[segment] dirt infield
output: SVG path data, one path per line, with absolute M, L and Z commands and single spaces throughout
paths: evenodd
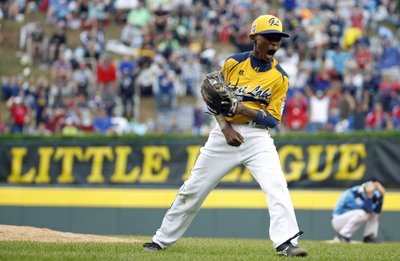
M 82 234 L 66 232 L 62 232 L 49 229 L 45 228 L 39 228 L 26 226 L 22 226 L 0 225 L 0 241 L 31 241 L 36 242 L 59 243 L 73 243 L 88 242 L 111 243 L 138 243 L 142 241 L 135 239 L 119 238 L 108 236 L 103 236 L 87 234 Z

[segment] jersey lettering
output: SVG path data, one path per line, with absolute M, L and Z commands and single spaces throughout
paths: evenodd
M 226 73 L 226 80 L 230 83 L 236 83 L 235 93 L 242 105 L 252 109 L 258 110 L 262 109 L 266 111 L 272 116 L 278 120 L 281 120 L 281 118 L 284 106 L 284 101 L 288 87 L 288 80 L 286 74 L 283 74 L 281 68 L 277 68 L 278 64 L 275 60 L 268 64 L 255 59 L 248 53 L 242 53 L 235 57 L 228 58 L 221 70 Z M 244 115 L 235 115 L 234 117 L 227 119 L 232 122 L 245 122 L 250 121 Z

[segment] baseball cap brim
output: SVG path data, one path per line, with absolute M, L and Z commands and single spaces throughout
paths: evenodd
M 281 32 L 277 30 L 264 30 L 266 31 L 262 31 L 255 34 L 259 34 L 262 35 L 275 34 L 280 35 L 282 37 L 289 38 L 290 36 L 290 35 L 284 32 Z

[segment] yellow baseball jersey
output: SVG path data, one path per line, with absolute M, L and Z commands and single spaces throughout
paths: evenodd
M 266 111 L 275 118 L 280 121 L 282 117 L 288 85 L 288 76 L 275 59 L 271 62 L 266 62 L 257 58 L 250 52 L 245 52 L 232 55 L 225 62 L 221 70 L 225 77 L 227 83 L 235 87 L 235 93 L 242 105 L 257 110 L 262 109 Z M 227 117 L 227 121 L 237 123 L 248 122 L 252 120 L 242 115 L 236 115 L 233 117 Z

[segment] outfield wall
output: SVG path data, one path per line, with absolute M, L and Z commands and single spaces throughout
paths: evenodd
M 102 186 L 157 187 L 173 186 L 178 187 L 190 176 L 190 172 L 205 141 L 205 137 L 129 137 L 73 138 L 57 139 L 53 138 L 3 139 L 0 135 L 0 184 L 49 185 L 72 186 L 80 185 L 97 187 Z M 278 137 L 275 141 L 284 173 L 289 186 L 295 188 L 347 188 L 373 178 L 378 178 L 386 188 L 400 189 L 400 160 L 399 156 L 400 132 L 391 136 L 373 135 L 321 137 L 316 136 L 292 137 Z M 260 188 L 248 169 L 243 166 L 236 166 L 221 180 L 220 187 L 231 188 Z
M 166 209 L 138 209 L 88 208 L 64 207 L 57 208 L 45 207 L 1 207 L 0 224 L 42 227 L 69 232 L 97 234 L 136 235 L 152 235 L 159 226 Z M 184 236 L 189 237 L 222 237 L 245 238 L 267 238 L 269 224 L 267 210 L 253 209 L 202 209 L 193 222 Z M 300 228 L 305 232 L 301 239 L 322 240 L 333 239 L 334 233 L 330 224 L 331 211 L 305 210 L 297 210 L 296 212 Z M 379 232 L 379 240 L 386 241 L 400 241 L 400 229 L 396 225 L 400 219 L 400 212 L 383 212 L 381 219 L 381 224 Z M 353 238 L 357 240 L 362 239 L 361 230 Z
M 84 233 L 107 234 L 151 235 L 159 226 L 163 216 L 173 200 L 180 186 L 190 175 L 190 171 L 198 155 L 200 148 L 207 137 L 187 137 L 180 135 L 173 137 L 165 136 L 147 137 L 47 137 L 0 136 L 0 224 L 46 227 L 57 230 Z M 400 228 L 397 224 L 400 219 L 400 132 L 390 133 L 370 133 L 345 135 L 326 134 L 321 136 L 297 135 L 275 137 L 276 145 L 297 214 L 301 229 L 305 231 L 303 239 L 331 239 L 334 235 L 330 223 L 331 213 L 341 193 L 347 188 L 373 178 L 378 178 L 388 190 L 385 196 L 380 231 L 380 239 L 386 241 L 400 240 Z M 224 237 L 248 237 L 265 238 L 268 230 L 268 214 L 265 196 L 245 166 L 238 166 L 230 171 L 206 200 L 203 207 L 185 236 Z
M 101 234 L 152 235 L 159 226 L 164 215 L 176 193 L 175 189 L 130 189 L 46 188 L 11 187 L 0 186 L 0 224 L 42 227 L 71 232 Z M 203 207 L 185 235 L 196 237 L 225 237 L 266 238 L 268 234 L 269 219 L 267 207 L 263 193 L 258 190 L 218 190 L 212 192 L 204 203 Z M 331 209 L 342 191 L 312 190 L 292 190 L 291 194 L 295 207 L 300 228 L 305 232 L 303 239 L 322 240 L 333 239 L 334 233 L 330 225 Z M 379 239 L 383 241 L 400 241 L 400 226 L 396 225 L 400 219 L 400 192 L 396 191 L 388 191 L 382 213 Z M 355 235 L 355 239 L 361 239 L 361 230 Z

